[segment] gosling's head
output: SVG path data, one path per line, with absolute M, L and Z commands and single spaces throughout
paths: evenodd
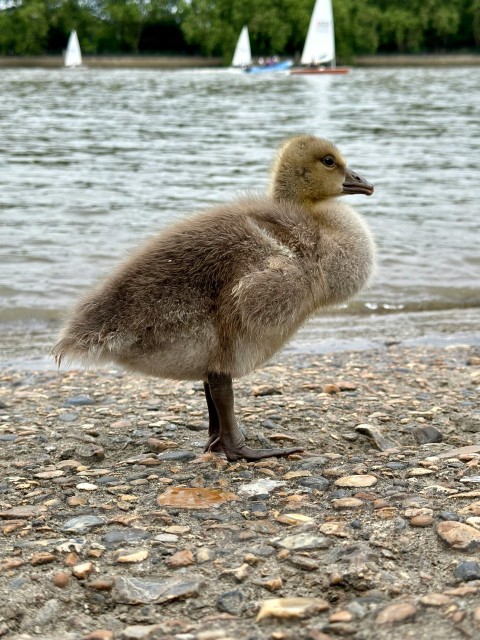
M 283 199 L 294 200 L 310 207 L 322 200 L 347 194 L 361 193 L 370 196 L 374 190 L 373 186 L 355 172 L 347 168 L 345 160 L 337 148 L 330 141 L 310 135 L 304 135 L 289 139 L 281 148 L 274 165 L 270 190 L 270 195 L 275 199 Z

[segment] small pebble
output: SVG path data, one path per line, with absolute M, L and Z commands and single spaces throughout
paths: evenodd
M 94 565 L 90 562 L 85 562 L 72 567 L 72 574 L 80 580 L 82 580 L 89 576 L 94 570 Z
M 55 586 L 62 589 L 69 585 L 70 579 L 70 574 L 66 572 L 61 571 L 54 574 L 53 578 L 53 582 Z

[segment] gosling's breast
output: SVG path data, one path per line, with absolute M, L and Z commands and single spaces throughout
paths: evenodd
M 375 247 L 372 235 L 366 223 L 360 215 L 347 205 L 342 204 L 334 209 L 329 222 L 319 240 L 319 261 L 327 290 L 328 302 L 333 304 L 344 302 L 367 286 L 375 270 Z

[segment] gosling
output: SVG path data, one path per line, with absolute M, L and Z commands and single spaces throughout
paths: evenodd
M 373 194 L 373 186 L 349 168 L 340 152 L 331 142 L 311 135 L 302 135 L 288 140 L 280 149 L 273 167 L 269 194 L 262 196 L 246 196 L 202 212 L 171 226 L 139 248 L 102 282 L 82 297 L 73 309 L 53 352 L 59 367 L 63 359 L 95 364 L 112 361 L 130 370 L 169 379 L 203 381 L 209 418 L 209 435 L 205 451 L 223 452 L 229 461 L 241 459 L 253 461 L 272 456 L 284 456 L 303 450 L 298 448 L 252 449 L 245 444 L 245 438 L 235 416 L 232 380 L 248 374 L 267 361 L 289 341 L 305 320 L 323 308 L 347 301 L 367 284 L 374 268 L 374 243 L 365 222 L 353 208 L 336 199 L 345 194 Z

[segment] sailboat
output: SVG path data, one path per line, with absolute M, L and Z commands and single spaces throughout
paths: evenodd
M 336 67 L 334 26 L 332 6 L 332 0 L 316 0 L 310 22 L 304 47 L 301 58 L 301 64 L 305 66 L 292 69 L 290 74 L 309 74 L 313 75 L 326 74 L 345 74 L 350 70 L 346 67 Z
M 244 26 L 239 36 L 232 61 L 232 67 L 237 68 L 241 68 L 246 72 L 255 74 L 259 73 L 279 71 L 284 71 L 289 70 L 293 63 L 290 60 L 282 61 L 279 60 L 271 61 L 265 64 L 253 65 L 252 61 L 248 27 Z
M 243 26 L 237 43 L 232 61 L 232 67 L 236 67 L 245 68 L 251 65 L 252 61 L 250 43 L 248 30 L 248 26 Z
M 79 43 L 76 31 L 74 29 L 70 35 L 65 55 L 64 66 L 72 68 L 74 67 L 78 67 L 82 65 L 82 57 Z

